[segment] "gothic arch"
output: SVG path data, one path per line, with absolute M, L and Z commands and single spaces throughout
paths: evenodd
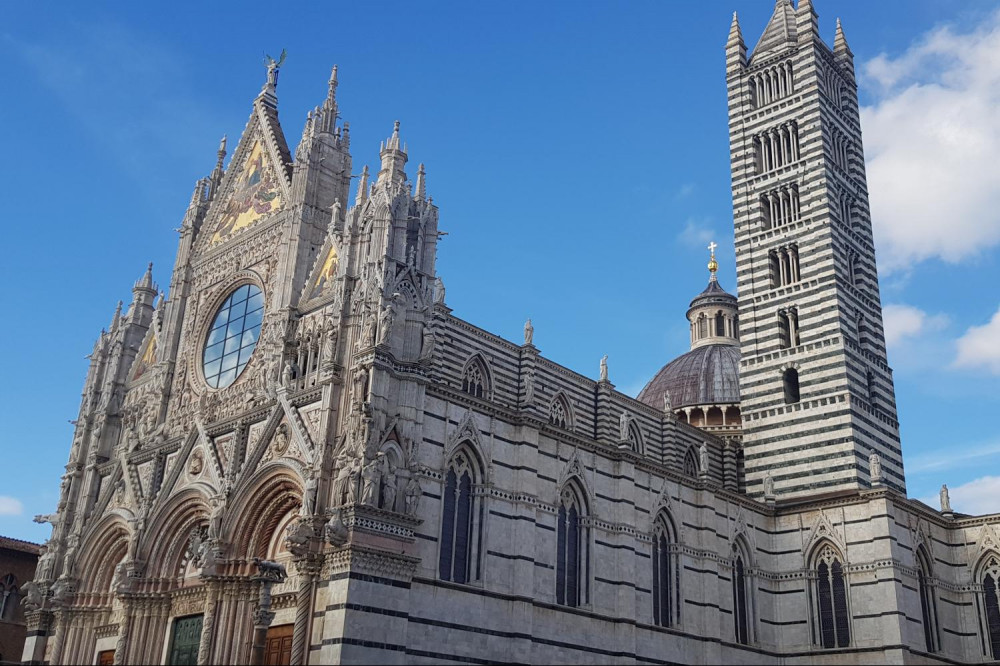
M 148 572 L 151 577 L 171 579 L 176 576 L 184 559 L 190 533 L 192 528 L 201 523 L 206 523 L 211 512 L 207 487 L 201 483 L 188 487 L 174 495 L 162 507 L 146 531 L 142 550 L 146 556 L 141 558 L 147 562 Z
M 488 361 L 481 352 L 474 352 L 463 366 L 461 384 L 462 391 L 475 397 L 486 400 L 492 399 L 492 393 L 494 384 L 493 377 Z
M 851 643 L 850 587 L 847 582 L 846 558 L 843 551 L 830 538 L 818 538 L 810 551 L 809 569 L 814 575 L 815 584 L 814 597 L 814 620 L 816 628 L 816 644 L 825 648 L 848 647 Z
M 731 567 L 732 595 L 734 634 L 736 641 L 742 644 L 752 644 L 755 639 L 755 611 L 752 551 L 744 535 L 740 534 L 733 539 L 731 545 Z
M 481 579 L 484 542 L 484 498 L 478 491 L 485 478 L 481 460 L 473 443 L 467 440 L 458 445 L 446 463 L 442 479 L 441 524 L 438 558 L 438 571 L 441 579 L 463 584 Z
M 128 526 L 121 517 L 113 514 L 102 518 L 80 546 L 81 553 L 77 560 L 75 568 L 79 575 L 79 582 L 78 594 L 87 593 L 98 595 L 109 593 L 116 566 L 127 556 L 132 533 Z M 110 595 L 106 602 L 110 603 Z
M 590 505 L 586 491 L 581 478 L 574 475 L 562 482 L 556 506 L 556 564 L 555 599 L 557 604 L 573 607 L 589 604 L 590 559 L 591 546 L 590 523 Z
M 683 469 L 684 474 L 693 478 L 697 477 L 701 471 L 698 458 L 698 454 L 694 445 L 690 445 L 684 455 Z
M 255 557 L 265 557 L 270 539 L 278 524 L 288 512 L 301 506 L 304 486 L 301 472 L 283 462 L 270 462 L 260 469 L 231 501 L 222 531 L 224 539 L 228 534 L 231 546 L 230 557 L 248 559 Z
M 645 449 L 641 431 L 635 419 L 630 419 L 628 424 L 627 431 L 628 442 L 636 453 L 643 453 Z
M 571 404 L 564 391 L 560 390 L 555 395 L 550 402 L 548 414 L 549 423 L 567 430 L 573 430 L 574 424 L 574 416 Z

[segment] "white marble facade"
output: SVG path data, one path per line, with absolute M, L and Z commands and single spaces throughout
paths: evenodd
M 832 130 L 816 131 L 828 111 L 816 72 L 773 85 L 796 100 L 774 122 L 799 122 L 805 159 L 786 237 L 771 219 L 762 249 L 812 246 L 776 277 L 807 281 L 802 290 L 740 282 L 740 340 L 768 335 L 773 322 L 746 317 L 745 293 L 784 311 L 797 308 L 800 341 L 742 361 L 741 381 L 766 368 L 769 380 L 743 386 L 743 432 L 695 427 L 681 405 L 648 405 L 616 391 L 605 363 L 596 380 L 563 368 L 536 349 L 530 325 L 522 342 L 507 341 L 453 315 L 435 268 L 438 210 L 429 196 L 423 164 L 410 181 L 398 123 L 380 150 L 377 173 L 364 169 L 350 200 L 350 127 L 337 123 L 336 67 L 324 102 L 312 112 L 293 154 L 278 123 L 276 88 L 280 61 L 273 61 L 227 169 L 224 143 L 213 174 L 198 182 L 184 219 L 168 292 L 160 295 L 148 270 L 95 345 L 53 528 L 30 601 L 24 662 L 39 663 L 316 663 L 981 663 L 993 660 L 986 585 L 1000 569 L 1000 517 L 942 513 L 906 497 L 875 280 L 864 298 L 849 289 L 823 293 L 823 271 L 839 275 L 871 241 L 866 205 L 853 233 L 833 218 L 827 162 L 838 158 Z M 780 1 L 758 48 L 761 59 L 748 58 L 735 17 L 726 54 L 731 101 L 778 72 L 764 56 L 792 68 L 819 59 L 839 67 L 856 117 L 853 69 L 842 31 L 831 51 L 811 32 L 816 17 L 808 0 L 795 8 Z M 863 302 L 871 334 L 859 342 L 812 311 L 818 298 L 846 311 Z M 803 415 L 846 437 L 830 457 L 810 461 L 800 452 L 824 444 L 798 424 Z M 848 384 L 829 383 L 810 396 L 806 379 L 821 357 L 846 368 Z M 764 189 L 792 186 L 774 174 L 743 174 L 744 138 L 734 139 L 734 174 Z M 793 366 L 801 373 L 802 400 L 782 401 L 781 373 Z M 860 395 L 861 358 L 874 367 L 881 399 Z M 288 577 L 264 585 L 257 559 L 282 565 Z M 745 262 L 754 238 L 737 230 L 737 262 Z M 870 454 L 880 454 L 883 475 L 870 474 Z M 765 122 L 731 114 L 732 124 Z M 794 291 L 797 303 L 774 305 Z M 735 320 L 724 335 L 735 343 Z

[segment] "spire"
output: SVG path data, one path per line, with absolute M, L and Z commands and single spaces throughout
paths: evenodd
M 147 290 L 155 293 L 156 289 L 153 283 L 152 270 L 154 263 L 150 262 L 144 274 L 134 285 L 133 291 L 140 290 Z
M 324 106 L 327 108 L 336 108 L 336 89 L 338 85 L 338 65 L 333 65 L 330 78 L 328 84 L 328 94 L 326 102 Z
M 418 171 L 416 183 L 416 196 L 415 198 L 422 201 L 426 199 L 425 171 L 424 164 L 420 163 L 418 166 Z
M 120 322 L 123 303 L 123 301 L 119 300 L 116 307 L 109 329 L 110 332 L 114 332 L 117 328 Z
M 223 166 L 226 153 L 227 136 L 225 134 L 221 139 L 217 153 L 217 162 L 210 178 L 211 182 L 210 197 L 214 197 L 218 192 L 224 172 Z
M 367 198 L 368 188 L 369 169 L 367 165 L 364 165 L 360 178 L 357 190 L 355 202 L 355 206 L 359 206 L 363 204 Z
M 737 14 L 734 10 L 727 43 L 727 47 L 738 44 L 743 44 L 744 42 Z
M 753 51 L 754 58 L 759 54 L 770 52 L 777 52 L 796 43 L 797 39 L 796 13 L 789 0 L 777 0 L 774 11 L 761 37 Z
M 196 181 L 195 187 L 190 201 L 184 217 L 180 231 L 188 227 L 192 227 L 197 222 L 202 206 L 206 199 L 206 195 L 211 180 L 208 178 L 201 178 Z
M 834 43 L 834 53 L 837 58 L 845 57 L 854 57 L 847 43 L 839 18 L 837 18 L 836 25 L 836 33 Z
M 726 45 L 727 63 L 727 73 L 736 66 L 745 67 L 747 63 L 746 47 L 739 24 L 737 13 L 734 12 Z
M 394 124 L 393 133 L 381 147 L 380 153 L 381 161 L 381 167 L 378 177 L 378 182 L 382 184 L 390 182 L 401 183 L 407 179 L 403 169 L 408 157 L 405 148 L 400 149 L 400 123 L 397 119 Z

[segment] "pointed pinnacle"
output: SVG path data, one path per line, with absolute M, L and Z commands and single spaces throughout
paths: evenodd
M 728 43 L 737 43 L 743 41 L 741 30 L 738 19 L 737 13 L 734 11 L 730 29 Z
M 152 289 L 153 280 L 152 275 L 153 263 L 149 262 L 146 270 L 142 277 L 135 283 L 135 288 Z
M 426 197 L 425 170 L 424 164 L 420 163 L 418 166 L 418 170 L 416 184 L 416 199 L 420 200 L 424 200 Z
M 359 205 L 363 203 L 367 195 L 367 190 L 369 175 L 369 170 L 367 164 L 363 168 L 356 194 L 355 205 Z
M 853 55 L 847 43 L 846 38 L 841 25 L 840 19 L 837 17 L 836 26 L 836 33 L 834 43 L 834 53 L 837 54 L 843 53 L 849 55 Z

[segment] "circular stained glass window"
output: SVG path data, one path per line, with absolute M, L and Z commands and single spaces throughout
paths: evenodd
M 263 316 L 263 294 L 256 285 L 246 284 L 236 289 L 223 303 L 215 316 L 205 344 L 203 360 L 204 375 L 209 385 L 214 388 L 225 388 L 233 383 L 247 365 L 258 340 Z

